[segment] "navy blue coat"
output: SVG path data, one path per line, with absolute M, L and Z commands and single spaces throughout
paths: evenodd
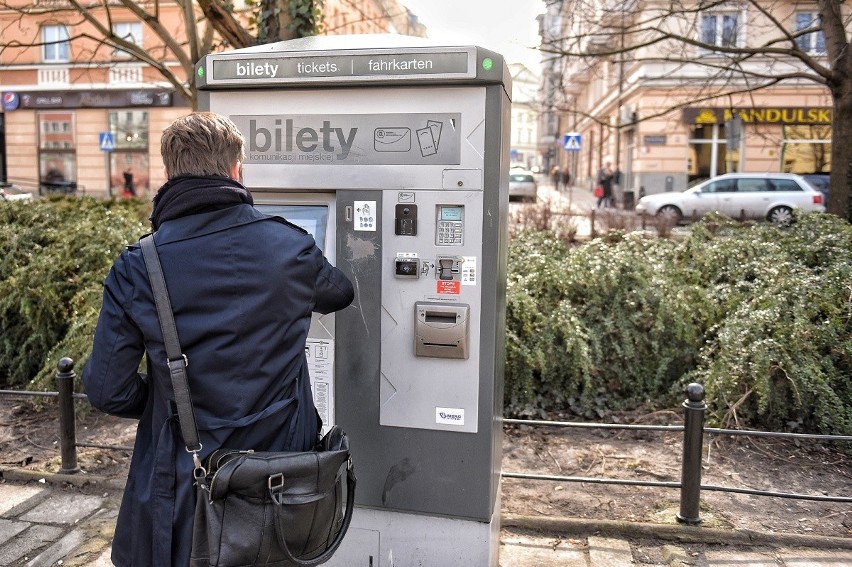
M 319 422 L 311 394 L 304 349 L 312 312 L 328 313 L 348 306 L 354 297 L 350 281 L 326 260 L 308 233 L 275 217 L 268 217 L 246 203 L 217 211 L 191 215 L 163 222 L 154 235 L 170 295 L 182 349 L 187 356 L 190 388 L 203 447 L 202 458 L 220 446 L 239 449 L 306 450 L 315 444 Z M 189 561 L 195 500 L 191 455 L 186 451 L 179 429 L 160 327 L 140 246 L 136 243 L 122 253 L 106 278 L 102 307 L 95 334 L 93 351 L 82 375 L 92 406 L 114 415 L 139 419 L 136 441 L 113 542 L 113 561 L 117 566 L 185 567 Z M 145 351 L 149 356 L 147 375 L 138 372 Z

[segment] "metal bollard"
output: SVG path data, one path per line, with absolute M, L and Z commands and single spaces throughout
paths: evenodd
M 76 445 L 76 431 L 73 395 L 74 381 L 76 375 L 73 369 L 74 363 L 72 359 L 65 357 L 59 361 L 56 377 L 58 396 L 60 428 L 61 466 L 58 473 L 65 474 L 72 474 L 80 471 L 77 460 Z
M 706 407 L 704 387 L 700 384 L 692 383 L 686 388 L 687 398 L 683 403 L 685 411 L 682 470 L 681 484 L 680 510 L 676 517 L 679 522 L 692 525 L 698 524 L 702 521 L 699 515 L 699 509 L 701 478 L 701 462 L 703 443 L 703 431 Z

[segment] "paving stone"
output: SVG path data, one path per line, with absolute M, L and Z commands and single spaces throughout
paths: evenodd
M 708 567 L 779 567 L 777 562 L 773 551 L 759 552 L 750 552 L 738 550 L 709 550 L 704 553 Z
M 852 563 L 852 550 L 833 550 L 811 549 L 782 549 L 779 554 L 785 567 L 849 567 Z
M 111 560 L 111 546 L 108 546 L 102 554 L 93 562 L 88 567 L 113 567 L 113 564 Z
M 588 541 L 589 558 L 592 566 L 625 567 L 634 565 L 631 547 L 627 540 L 615 538 L 593 537 L 589 536 Z
M 56 540 L 61 536 L 63 531 L 60 527 L 40 525 L 35 525 L 30 528 L 20 533 L 13 539 L 8 542 L 0 548 L 0 565 L 12 565 L 24 556 L 48 543 Z
M 75 548 L 85 541 L 86 535 L 84 531 L 80 530 L 74 530 L 60 539 L 46 550 L 27 563 L 27 567 L 50 567 L 62 560 Z
M 662 546 L 661 552 L 664 559 L 667 563 L 669 567 L 683 567 L 695 565 L 697 564 L 697 559 L 684 549 L 679 546 L 668 544 Z
M 499 567 L 538 566 L 557 565 L 561 567 L 589 567 L 582 540 L 563 540 L 557 537 L 516 535 L 502 536 L 499 554 Z
M 0 545 L 1 545 L 31 525 L 26 522 L 18 522 L 11 520 L 0 519 Z
M 22 485 L 6 484 L 0 484 L 0 515 L 5 514 L 17 506 L 44 491 L 45 487 L 27 485 L 21 486 Z
M 61 523 L 72 524 L 87 516 L 100 507 L 104 501 L 104 497 L 77 494 L 55 493 L 51 497 L 20 517 L 20 520 L 38 523 L 48 523 L 57 524 Z

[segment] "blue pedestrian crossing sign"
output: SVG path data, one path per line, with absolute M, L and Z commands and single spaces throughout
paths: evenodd
M 114 136 L 112 132 L 101 132 L 100 134 L 99 147 L 101 151 L 107 152 L 111 152 L 115 150 L 115 145 Z
M 569 132 L 564 135 L 563 140 L 563 148 L 567 151 L 580 151 L 582 142 L 580 133 L 573 132 Z

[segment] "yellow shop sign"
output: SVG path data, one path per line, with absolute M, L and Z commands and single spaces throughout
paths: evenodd
M 744 123 L 797 125 L 806 124 L 831 124 L 832 112 L 831 107 L 767 107 L 730 109 L 726 108 L 707 108 L 689 107 L 684 109 L 682 119 L 684 124 L 708 124 L 723 123 L 734 116 L 741 118 Z

